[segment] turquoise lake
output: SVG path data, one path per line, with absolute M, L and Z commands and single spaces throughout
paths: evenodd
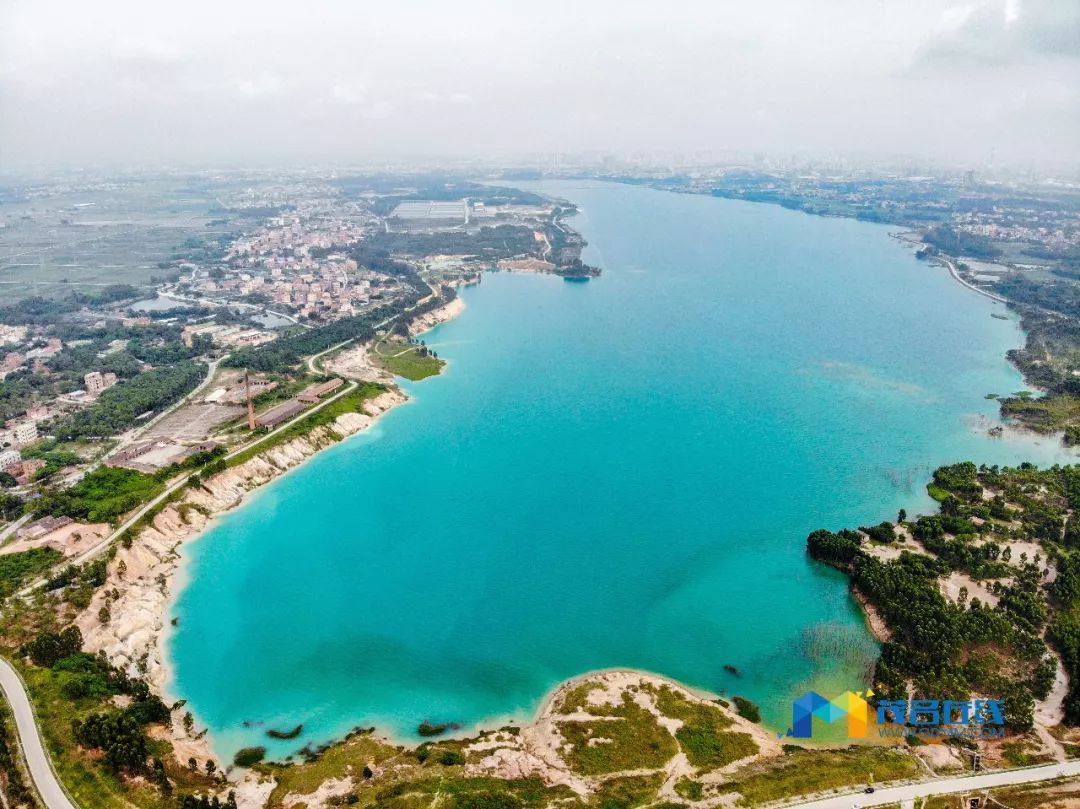
M 602 278 L 575 284 L 555 277 L 496 273 L 462 292 L 466 313 L 425 336 L 449 365 L 441 377 L 403 385 L 415 401 L 389 412 L 373 429 L 331 448 L 255 494 L 182 551 L 191 561 L 173 613 L 180 621 L 169 642 L 174 695 L 185 698 L 223 756 L 256 743 L 280 757 L 370 724 L 407 740 L 422 720 L 462 722 L 465 728 L 531 716 L 547 691 L 563 679 L 605 666 L 643 668 L 713 692 L 744 695 L 759 703 L 770 726 L 787 728 L 791 699 L 812 686 L 824 692 L 862 687 L 877 650 L 841 576 L 806 559 L 804 541 L 811 529 L 862 525 L 933 508 L 923 489 L 933 467 L 962 458 L 990 463 L 1047 462 L 1069 458 L 1052 439 L 987 436 L 998 409 L 984 394 L 1018 391 L 1023 381 L 1003 356 L 1023 340 L 1016 322 L 990 317 L 1004 308 L 957 285 L 944 270 L 919 262 L 880 225 L 815 217 L 775 207 L 608 184 L 553 182 L 527 185 L 578 203 L 577 226 L 590 242 L 584 258 L 604 268 Z M 304 735 L 293 741 L 269 741 L 264 730 L 304 723 Z

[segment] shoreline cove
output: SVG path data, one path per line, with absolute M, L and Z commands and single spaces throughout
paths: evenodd
M 104 650 L 115 663 L 146 674 L 154 690 L 168 700 L 176 697 L 169 691 L 174 678 L 167 649 L 174 628 L 168 618 L 185 584 L 190 556 L 179 551 L 203 536 L 216 517 L 245 503 L 267 483 L 301 467 L 323 449 L 337 445 L 373 426 L 382 415 L 411 398 L 396 387 L 365 403 L 366 416 L 352 413 L 339 416 L 335 422 L 272 448 L 206 481 L 202 490 L 186 493 L 183 499 L 163 510 L 148 527 L 140 532 L 131 548 L 122 548 L 110 562 L 108 584 L 121 590 L 121 597 L 112 603 L 113 617 L 105 626 L 95 619 L 102 591 L 78 619 L 89 651 Z M 531 728 L 540 725 L 556 699 L 577 684 L 606 674 L 653 678 L 671 684 L 702 699 L 711 692 L 683 684 L 678 679 L 633 668 L 616 667 L 587 671 L 556 683 L 542 698 L 531 719 L 513 724 Z M 180 762 L 190 755 L 217 758 L 206 732 L 193 736 L 185 732 L 177 714 L 167 735 Z M 420 318 L 410 327 L 410 334 L 420 334 L 459 314 L 465 305 L 458 297 L 444 307 Z M 243 805 L 261 805 L 271 789 L 251 771 L 239 770 L 245 787 L 237 793 Z M 447 734 L 444 738 L 473 737 L 507 720 L 505 716 L 472 723 L 462 732 Z M 367 349 L 355 345 L 326 360 L 326 367 L 344 375 L 342 356 Z M 850 594 L 870 626 L 876 630 L 867 606 L 855 591 Z M 377 738 L 415 748 L 417 741 L 396 739 L 379 728 Z M 127 573 L 123 579 L 117 576 L 116 565 L 126 559 Z M 339 738 L 326 742 L 326 746 L 342 743 Z
M 178 616 L 169 619 L 187 582 L 190 557 L 181 551 L 204 537 L 217 518 L 251 502 L 266 485 L 298 469 L 322 451 L 370 430 L 390 410 L 413 401 L 397 385 L 365 403 L 368 414 L 346 413 L 330 424 L 271 448 L 205 481 L 202 488 L 165 508 L 137 536 L 129 548 L 120 547 L 109 563 L 107 583 L 120 590 L 120 598 L 111 602 L 112 618 L 104 625 L 95 616 L 111 587 L 102 587 L 76 621 L 84 637 L 84 648 L 93 653 L 104 652 L 115 665 L 145 677 L 153 690 L 169 705 L 181 699 L 174 691 L 174 672 L 168 648 Z M 509 715 L 492 716 L 439 735 L 438 740 L 471 741 L 482 745 L 486 737 L 507 726 L 518 727 L 527 741 L 514 754 L 504 750 L 484 761 L 482 773 L 502 778 L 541 777 L 547 785 L 564 785 L 585 796 L 590 786 L 552 754 L 559 739 L 552 716 L 559 704 L 575 687 L 591 682 L 598 687 L 635 688 L 640 684 L 671 688 L 694 700 L 715 705 L 719 695 L 654 671 L 616 666 L 585 671 L 551 685 L 525 719 Z M 184 764 L 188 758 L 217 761 L 242 809 L 264 808 L 278 782 L 273 777 L 235 764 L 216 750 L 207 728 L 200 731 L 197 713 L 191 734 L 183 726 L 183 714 L 175 710 L 167 726 L 151 732 L 151 737 L 168 743 L 177 761 Z M 460 315 L 466 307 L 459 296 L 409 325 L 411 336 L 421 335 Z M 767 758 L 779 754 L 771 730 L 729 712 L 732 719 L 755 738 Z M 397 737 L 383 728 L 372 728 L 372 739 L 411 751 L 431 741 Z M 346 743 L 353 733 L 321 742 L 313 749 L 322 750 Z M 368 343 L 345 350 L 325 361 L 330 368 L 343 354 L 368 351 Z M 123 561 L 127 570 L 121 577 L 116 567 Z M 386 373 L 370 365 L 368 369 L 386 378 Z M 538 751 L 545 745 L 552 749 L 547 756 Z
M 75 622 L 84 634 L 84 647 L 93 654 L 103 650 L 114 664 L 146 677 L 152 689 L 169 705 L 181 699 L 174 691 L 174 672 L 168 648 L 178 616 L 169 619 L 188 580 L 189 556 L 181 552 L 205 536 L 217 518 L 253 501 L 266 485 L 297 470 L 323 450 L 342 443 L 375 426 L 380 417 L 396 407 L 409 404 L 412 398 L 396 385 L 364 404 L 374 413 L 341 415 L 333 423 L 274 447 L 205 481 L 202 489 L 165 508 L 138 534 L 130 548 L 120 548 L 108 567 L 108 583 L 120 590 L 120 598 L 111 602 L 112 619 L 103 625 L 95 617 L 109 587 L 101 588 Z M 616 666 L 585 671 L 551 685 L 525 720 L 508 715 L 492 716 L 440 735 L 438 739 L 473 740 L 509 724 L 525 729 L 540 729 L 559 700 L 578 685 L 597 680 L 640 680 L 676 688 L 701 701 L 715 702 L 719 695 L 654 671 Z M 199 718 L 195 713 L 194 733 L 185 731 L 180 713 L 175 711 L 167 729 L 154 736 L 170 744 L 177 761 L 214 759 L 239 780 L 229 780 L 241 807 L 262 807 L 274 787 L 250 769 L 236 768 L 215 749 L 208 730 L 198 730 Z M 410 324 L 410 335 L 419 336 L 460 315 L 466 306 L 459 296 L 445 306 L 425 314 Z M 375 727 L 374 738 L 384 743 L 413 750 L 425 742 L 401 737 Z M 343 350 L 325 361 L 330 368 L 343 354 L 368 351 L 369 344 Z M 320 742 L 318 750 L 344 743 L 346 737 Z M 121 560 L 127 568 L 122 578 L 116 569 Z M 760 726 L 753 726 L 767 739 L 772 735 Z M 386 372 L 370 367 L 385 380 Z
M 163 509 L 134 539 L 130 547 L 119 546 L 108 566 L 108 587 L 99 588 L 88 608 L 80 613 L 75 622 L 84 636 L 84 648 L 91 653 L 104 652 L 115 665 L 147 679 L 153 691 L 170 705 L 180 698 L 173 692 L 174 678 L 168 647 L 178 617 L 169 620 L 179 594 L 187 584 L 189 556 L 180 551 L 205 536 L 217 518 L 245 504 L 268 483 L 281 478 L 305 464 L 323 450 L 339 444 L 370 429 L 389 410 L 412 401 L 403 390 L 391 381 L 389 389 L 364 403 L 365 413 L 347 413 L 337 417 L 334 422 L 275 446 L 204 481 L 200 490 L 187 490 L 183 498 Z M 207 732 L 188 733 L 182 725 L 182 715 L 176 713 L 160 738 L 169 742 L 178 761 L 185 763 L 188 757 L 215 759 L 227 767 L 230 763 L 215 751 Z M 442 307 L 422 315 L 409 325 L 411 335 L 420 335 L 461 314 L 466 307 L 459 296 Z M 110 600 L 110 621 L 102 625 L 96 614 L 114 587 L 121 593 L 119 599 Z M 369 365 L 383 383 L 394 377 Z M 246 783 L 244 792 L 250 800 L 257 797 Z M 347 351 L 368 352 L 367 343 Z M 363 381 L 373 375 L 362 373 L 351 377 Z M 268 793 L 249 805 L 262 806 Z M 117 571 L 120 561 L 127 567 L 123 576 Z

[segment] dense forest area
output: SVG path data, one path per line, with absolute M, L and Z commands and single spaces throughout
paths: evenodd
M 156 413 L 175 403 L 196 387 L 205 377 L 206 365 L 189 360 L 157 367 L 102 392 L 94 404 L 60 419 L 49 430 L 60 440 L 107 437 L 126 430 L 135 425 L 140 416 Z
M 417 256 L 425 256 L 441 254 L 468 255 L 494 260 L 516 256 L 537 254 L 538 247 L 531 228 L 517 225 L 503 224 L 494 226 L 485 226 L 475 232 L 463 231 L 448 231 L 432 233 L 391 232 L 374 235 L 367 242 L 396 253 Z
M 104 287 L 95 294 L 91 295 L 74 290 L 68 294 L 51 298 L 36 296 L 24 298 L 0 307 L 0 323 L 15 325 L 31 324 L 36 325 L 45 325 L 58 322 L 63 316 L 88 307 L 102 306 L 127 301 L 133 301 L 145 295 L 147 290 L 128 284 L 117 284 Z
M 400 176 L 380 175 L 347 177 L 336 179 L 333 183 L 351 197 L 355 197 L 374 193 L 380 195 L 372 201 L 373 211 L 380 216 L 387 216 L 400 202 L 420 200 L 455 201 L 465 198 L 488 205 L 544 205 L 547 201 L 537 194 L 519 189 L 475 183 L 459 177 L 431 174 L 408 178 L 407 186 Z
M 940 224 L 927 230 L 923 236 L 923 241 L 937 250 L 953 256 L 992 260 L 1000 257 L 1003 253 L 989 238 L 960 231 L 946 224 Z
M 65 342 L 62 350 L 43 361 L 44 373 L 36 372 L 30 367 L 10 372 L 0 383 L 0 420 L 21 416 L 33 402 L 45 400 L 81 389 L 84 385 L 84 376 L 91 371 L 115 373 L 120 380 L 130 379 L 140 374 L 149 366 L 158 366 L 178 363 L 198 357 L 210 348 L 208 339 L 197 337 L 189 348 L 181 339 L 182 326 L 176 323 L 159 323 L 125 325 L 118 318 L 89 324 L 76 321 L 60 320 L 48 326 L 43 337 L 34 339 L 34 343 L 44 345 L 47 338 L 57 338 Z

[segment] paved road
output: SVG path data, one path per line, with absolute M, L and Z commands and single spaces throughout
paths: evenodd
M 20 741 L 34 785 L 44 802 L 46 809 L 77 809 L 64 790 L 53 770 L 48 755 L 45 751 L 28 697 L 20 677 L 15 670 L 6 660 L 0 659 L 0 686 L 13 712 Z
M 143 424 L 119 436 L 119 440 L 114 447 L 88 466 L 65 477 L 60 483 L 64 486 L 72 486 L 88 474 L 98 468 L 114 455 L 120 451 L 132 445 L 155 425 L 163 419 L 184 405 L 189 403 L 197 397 L 213 380 L 217 368 L 223 357 L 210 361 L 207 365 L 207 372 L 203 380 L 190 392 Z
M 971 290 L 979 294 L 998 302 L 1007 304 L 1009 301 L 1005 298 L 1001 296 L 980 288 L 967 281 L 961 277 L 954 263 L 950 259 L 939 256 L 947 267 L 954 280 Z
M 982 791 L 988 788 L 1050 780 L 1063 776 L 1080 776 L 1080 760 L 1036 767 L 983 774 L 943 778 L 913 784 L 877 789 L 873 794 L 855 793 L 796 804 L 799 809 L 851 809 L 856 806 L 869 807 L 913 801 L 918 798 L 935 795 L 972 791 Z
M 311 356 L 307 359 L 307 365 L 311 373 L 316 374 L 323 373 L 321 366 L 317 362 L 318 359 L 355 341 L 357 338 L 351 338 L 328 348 Z M 407 313 L 412 311 L 432 298 L 434 293 L 432 293 L 418 300 L 413 306 L 405 308 L 401 313 L 388 317 L 373 327 L 373 331 L 377 331 Z
M 187 485 L 193 471 L 184 471 L 160 494 L 136 510 L 112 532 L 98 543 L 77 555 L 63 560 L 58 567 L 65 567 L 72 564 L 80 565 L 101 554 L 121 535 L 150 511 L 175 492 Z M 294 418 L 281 424 L 276 428 L 237 448 L 222 457 L 227 460 L 265 441 L 279 432 L 289 428 L 296 422 L 313 414 L 345 395 L 356 389 L 357 383 L 350 380 L 338 393 L 303 411 Z M 16 595 L 26 597 L 45 582 L 49 574 L 46 574 L 18 591 Z
M 327 354 L 343 347 L 353 342 L 355 338 L 350 338 L 331 347 L 309 357 L 307 363 L 309 371 L 313 374 L 317 374 L 322 373 L 321 366 L 317 365 L 317 360 Z

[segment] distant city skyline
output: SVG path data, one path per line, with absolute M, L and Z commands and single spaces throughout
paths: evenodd
M 469 0 L 450 5 L 414 0 L 375 7 L 343 2 L 296 4 L 273 2 L 154 4 L 109 0 L 93 4 L 0 1 L 0 171 L 31 163 L 362 163 L 392 156 L 516 158 L 532 154 L 682 154 L 689 161 L 711 154 L 855 156 L 868 160 L 900 155 L 946 163 L 1075 166 L 1080 160 L 1080 4 L 1073 0 L 916 0 L 900 3 L 829 0 L 651 4 L 605 0 L 584 6 L 557 0 L 539 6 Z

